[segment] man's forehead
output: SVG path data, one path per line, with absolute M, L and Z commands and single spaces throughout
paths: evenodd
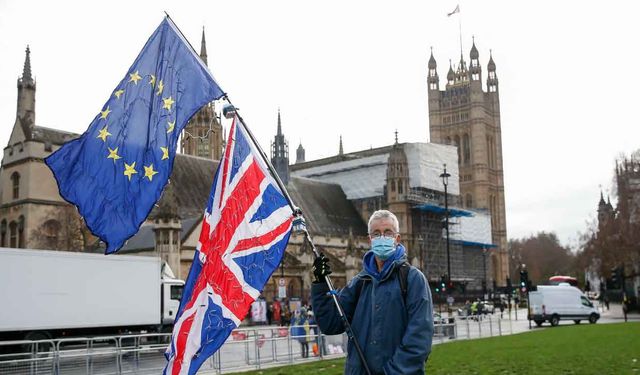
M 394 223 L 392 219 L 390 218 L 378 218 L 380 219 L 376 219 L 371 222 L 372 231 L 377 229 L 379 230 L 390 229 L 394 229 Z

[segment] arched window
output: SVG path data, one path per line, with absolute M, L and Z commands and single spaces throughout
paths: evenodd
M 13 199 L 18 199 L 19 197 L 20 178 L 20 174 L 18 172 L 14 172 L 11 176 L 13 190 Z
M 25 221 L 24 216 L 20 215 L 18 222 L 18 248 L 25 248 L 24 237 L 24 233 Z
M 16 222 L 12 220 L 9 225 L 10 238 L 9 239 L 9 247 L 14 248 L 17 246 L 17 237 L 18 233 L 17 228 L 18 226 Z
M 51 219 L 47 221 L 43 224 L 44 240 L 47 248 L 52 249 L 58 249 L 58 244 L 60 228 L 60 223 L 56 220 Z
M 398 192 L 399 194 L 403 194 L 403 187 L 402 180 L 399 180 L 398 183 Z
M 396 191 L 395 186 L 395 181 L 391 181 L 391 191 L 394 192 Z
M 7 243 L 6 244 L 7 225 L 7 221 L 3 219 L 0 225 L 0 246 L 2 247 L 6 247 Z
M 466 165 L 470 164 L 470 140 L 468 134 L 464 134 L 463 137 L 463 149 L 464 165 Z
M 473 205 L 472 195 L 470 194 L 466 194 L 466 200 L 465 204 L 466 208 L 471 208 Z
M 457 134 L 454 138 L 454 142 L 456 147 L 457 147 L 458 159 L 460 165 L 462 162 L 461 153 L 461 149 L 460 138 Z

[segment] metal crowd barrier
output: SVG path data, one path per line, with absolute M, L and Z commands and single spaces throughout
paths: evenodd
M 164 353 L 171 338 L 171 333 L 150 333 L 145 334 L 71 338 L 31 341 L 0 341 L 0 374 L 7 375 L 27 374 L 31 375 L 48 374 L 158 374 L 166 364 Z M 347 335 L 329 336 L 318 334 L 317 326 L 309 326 L 309 334 L 292 336 L 292 327 L 256 326 L 234 330 L 223 346 L 203 364 L 199 374 L 218 374 L 295 363 L 345 356 L 347 344 Z M 453 340 L 506 335 L 513 333 L 512 320 L 502 319 L 497 315 L 459 317 L 451 323 L 434 325 L 433 345 Z M 307 342 L 309 356 L 302 358 L 302 346 Z
M 156 374 L 162 370 L 166 363 L 164 353 L 171 338 L 171 333 L 146 334 L 69 338 L 33 341 L 0 341 L 0 374 L 6 375 L 31 374 Z M 267 366 L 318 360 L 328 357 L 342 357 L 346 351 L 346 335 L 331 336 L 317 335 L 317 326 L 309 326 L 309 335 L 291 336 L 292 327 L 255 326 L 255 327 L 236 329 L 222 347 L 202 365 L 200 373 L 208 374 L 257 369 Z M 307 342 L 309 357 L 302 358 L 302 342 Z

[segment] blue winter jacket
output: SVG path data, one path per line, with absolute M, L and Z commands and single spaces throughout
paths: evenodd
M 397 269 L 407 259 L 404 247 L 398 244 L 395 255 L 385 262 L 382 270 L 378 273 L 373 253 L 370 251 L 365 254 L 363 261 L 364 269 L 349 282 L 347 286 L 338 292 L 338 297 L 363 352 L 372 374 L 424 374 L 425 362 L 431 350 L 433 331 L 433 316 L 431 292 L 425 277 L 417 268 L 411 266 L 408 276 L 406 304 L 402 294 Z M 325 283 L 313 283 L 312 288 L 312 303 L 317 323 L 324 334 L 332 335 L 344 333 L 344 327 L 331 296 L 327 296 L 328 288 Z M 345 374 L 366 374 L 352 341 L 349 340 Z M 360 284 L 362 289 L 356 302 L 356 288 Z M 358 283 L 362 278 L 365 283 Z

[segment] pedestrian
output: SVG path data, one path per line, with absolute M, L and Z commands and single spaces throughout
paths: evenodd
M 478 320 L 478 302 L 476 299 L 471 305 L 470 309 L 472 318 L 475 320 Z
M 266 312 L 267 324 L 270 325 L 271 325 L 272 321 L 273 308 L 272 304 L 269 304 L 267 309 Z
M 273 309 L 273 313 L 272 320 L 273 318 L 275 324 L 278 325 L 282 325 L 281 314 L 281 306 L 280 301 L 276 300 L 275 300 L 272 305 Z
M 420 270 L 408 264 L 406 249 L 400 242 L 398 218 L 388 210 L 381 210 L 373 213 L 369 220 L 368 229 L 371 248 L 363 257 L 363 270 L 352 279 L 344 288 L 335 292 L 355 335 L 354 339 L 359 343 L 365 360 L 372 374 L 424 374 L 426 361 L 431 351 L 433 331 L 433 310 L 431 293 L 425 277 Z M 328 258 L 321 254 L 314 262 L 313 272 L 315 277 L 312 287 L 312 304 L 316 320 L 322 333 L 329 335 L 342 334 L 345 330 L 325 280 L 331 272 Z M 351 339 L 349 340 L 344 374 L 364 374 L 365 369 Z
M 307 319 L 306 311 L 299 310 L 295 310 L 293 316 L 291 320 L 291 326 L 290 330 L 292 338 L 296 339 L 300 343 L 301 347 L 301 354 L 302 358 L 307 358 L 309 354 L 308 338 L 309 330 L 309 323 Z
M 627 322 L 627 315 L 629 307 L 629 300 L 625 292 L 624 294 L 623 292 L 622 309 L 624 317 L 624 321 Z
M 500 317 L 502 320 L 503 316 L 503 313 L 505 309 L 504 303 L 501 300 L 500 305 L 500 315 L 501 313 Z
M 607 295 L 605 293 L 604 300 L 605 306 L 607 310 L 608 312 L 609 310 L 609 299 Z

